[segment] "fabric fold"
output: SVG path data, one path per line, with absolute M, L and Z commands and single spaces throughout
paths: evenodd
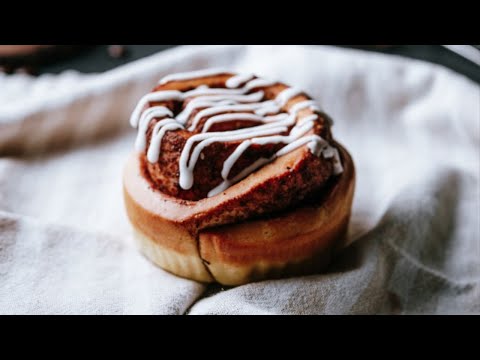
M 461 76 L 436 65 L 394 56 L 323 46 L 185 46 L 163 52 L 102 74 L 87 75 L 71 72 L 53 76 L 0 75 L 0 314 L 184 314 L 295 314 L 423 314 L 480 313 L 480 86 Z M 257 283 L 216 291 L 205 291 L 213 288 L 171 275 L 151 265 L 130 245 L 131 229 L 123 209 L 122 170 L 129 153 L 133 151 L 134 131 L 128 128 L 128 118 L 136 102 L 165 74 L 207 67 L 227 67 L 239 72 L 251 72 L 305 89 L 335 121 L 333 134 L 353 155 L 357 171 L 357 184 L 348 239 L 351 244 L 325 274 Z

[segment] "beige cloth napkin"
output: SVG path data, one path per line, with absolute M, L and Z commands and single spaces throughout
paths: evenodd
M 480 313 L 480 87 L 469 80 L 438 66 L 397 57 L 329 47 L 269 46 L 191 46 L 169 50 L 103 74 L 87 75 L 70 72 L 57 76 L 43 76 L 37 79 L 21 75 L 10 76 L 0 75 L 0 314 L 352 314 L 381 313 Z M 230 289 L 210 287 L 173 276 L 153 266 L 136 252 L 130 239 L 131 230 L 124 212 L 121 188 L 121 171 L 128 153 L 132 150 L 135 131 L 128 128 L 128 116 L 137 100 L 166 73 L 210 67 L 223 66 L 281 80 L 306 89 L 335 120 L 334 134 L 352 153 L 357 166 L 358 180 L 349 237 L 353 243 L 326 274 L 257 283 Z

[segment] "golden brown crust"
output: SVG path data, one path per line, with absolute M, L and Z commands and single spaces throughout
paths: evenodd
M 314 108 L 306 107 L 298 112 L 295 118 L 298 124 L 313 114 L 316 120 L 306 135 L 317 135 L 338 148 L 344 171 L 340 176 L 334 176 L 334 158 L 314 155 L 306 145 L 273 160 L 218 195 L 208 198 L 207 193 L 223 181 L 221 171 L 226 160 L 242 142 L 239 141 L 214 142 L 203 149 L 193 170 L 194 184 L 190 189 L 182 189 L 179 184 L 179 160 L 187 139 L 200 132 L 207 118 L 198 119 L 198 125 L 191 131 L 184 129 L 167 131 L 162 138 L 159 159 L 155 164 L 147 161 L 145 152 L 131 155 L 124 172 L 124 195 L 128 215 L 135 229 L 137 242 L 142 252 L 156 264 L 177 275 L 204 282 L 217 281 L 226 285 L 237 285 L 258 280 L 316 272 L 322 269 L 328 264 L 335 249 L 339 247 L 348 225 L 354 189 L 355 173 L 353 162 L 347 151 L 332 140 L 328 118 Z M 259 159 L 269 159 L 286 144 L 254 144 L 242 153 L 229 173 L 232 177 Z M 158 86 L 154 91 L 177 90 L 184 92 L 206 85 L 211 88 L 223 88 L 232 74 L 223 74 L 191 80 L 174 81 Z M 263 101 L 277 98 L 288 86 L 279 83 L 253 90 L 263 90 Z M 189 103 L 185 101 L 150 102 L 149 106 L 165 106 L 176 115 Z M 305 94 L 298 94 L 282 104 L 281 112 L 288 113 L 293 105 L 311 99 Z M 237 121 L 221 123 L 221 131 L 233 130 L 251 125 Z M 158 119 L 152 119 L 146 129 L 146 144 L 148 149 Z M 195 116 L 202 109 L 195 109 L 187 121 L 187 129 Z M 291 128 L 287 129 L 282 135 L 289 135 Z
M 146 160 L 145 152 L 139 154 L 138 165 L 132 166 L 131 174 L 135 172 L 135 167 L 141 167 L 142 176 L 153 190 L 164 194 L 168 208 L 172 213 L 172 218 L 193 234 L 197 234 L 201 229 L 234 223 L 294 207 L 304 199 L 321 190 L 327 184 L 333 173 L 333 158 L 314 156 L 307 147 L 301 147 L 261 168 L 242 181 L 212 199 L 206 198 L 206 194 L 222 182 L 221 170 L 227 157 L 239 146 L 240 142 L 216 142 L 206 147 L 194 168 L 194 183 L 192 188 L 187 190 L 181 188 L 179 184 L 179 158 L 187 139 L 199 129 L 193 132 L 182 130 L 167 131 L 162 140 L 159 160 L 153 164 Z M 286 144 L 269 144 L 265 145 L 251 145 L 235 163 L 230 173 L 230 178 L 260 158 L 269 158 Z M 211 87 L 223 87 L 232 74 L 205 77 L 201 79 L 171 82 L 158 86 L 155 91 L 175 90 L 186 91 L 205 85 Z M 331 141 L 329 122 L 323 114 L 317 114 L 312 108 L 305 108 L 298 113 L 297 122 L 315 113 L 318 117 L 310 133 L 320 135 L 327 141 Z M 288 86 L 278 83 L 270 86 L 256 88 L 251 91 L 263 90 L 265 99 L 274 99 Z M 184 104 L 173 101 L 150 103 L 150 106 L 162 105 L 177 113 Z M 299 94 L 288 101 L 283 110 L 285 111 L 299 102 L 310 100 L 306 94 Z M 150 122 L 147 134 L 147 149 L 150 142 L 154 126 L 159 120 L 155 119 Z M 145 203 L 149 202 L 147 193 L 141 198 Z M 138 187 L 145 186 L 137 183 Z
M 128 188 L 135 194 L 136 200 L 142 207 L 153 213 L 162 214 L 167 219 L 186 229 L 189 233 L 194 234 L 205 228 L 239 222 L 257 216 L 270 213 L 280 208 L 274 208 L 275 204 L 289 199 L 294 196 L 299 196 L 299 192 L 291 191 L 282 194 L 282 189 L 287 186 L 299 186 L 298 191 L 302 189 L 302 176 L 309 176 L 308 171 L 300 171 L 299 167 L 305 167 L 305 158 L 312 156 L 308 148 L 303 147 L 277 159 L 215 197 L 203 199 L 198 201 L 187 201 L 165 194 L 152 185 L 142 165 L 143 155 L 132 154 L 124 172 L 124 181 Z M 291 179 L 290 183 L 283 182 L 279 179 Z M 292 172 L 299 176 L 291 176 Z
M 158 265 L 171 272 L 181 276 L 205 282 L 216 281 L 226 285 L 237 285 L 264 279 L 310 273 L 323 269 L 328 263 L 332 254 L 341 244 L 341 240 L 347 228 L 354 191 L 355 171 L 352 159 L 344 148 L 337 144 L 345 171 L 330 183 L 323 195 L 309 205 L 299 207 L 266 219 L 251 220 L 244 222 L 238 220 L 235 224 L 218 227 L 215 221 L 215 209 L 223 208 L 225 202 L 233 201 L 237 193 L 254 184 L 261 184 L 261 180 L 255 175 L 248 178 L 226 191 L 224 196 L 219 196 L 195 202 L 186 202 L 167 195 L 151 187 L 140 170 L 138 156 L 131 156 L 124 173 L 124 193 L 128 216 L 136 230 L 138 243 L 143 253 Z M 273 163 L 266 166 L 266 177 L 272 171 L 278 170 Z M 294 162 L 290 154 L 277 160 Z M 196 218 L 206 216 L 209 221 L 196 222 Z

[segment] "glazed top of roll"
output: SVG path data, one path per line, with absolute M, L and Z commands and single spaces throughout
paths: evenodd
M 309 195 L 322 189 L 330 179 L 342 173 L 341 159 L 334 145 L 331 133 L 331 122 L 314 101 L 303 91 L 276 81 L 266 80 L 251 74 L 238 74 L 222 69 L 214 69 L 171 75 L 163 78 L 152 92 L 141 99 L 132 114 L 130 122 L 138 131 L 135 147 L 139 153 L 143 174 L 150 182 L 152 187 L 171 197 L 190 203 L 222 196 L 229 188 L 237 186 L 266 166 L 285 165 L 278 160 L 288 155 L 296 157 L 295 166 L 278 172 L 278 176 L 273 176 L 236 199 L 242 218 L 287 208 L 297 203 Z

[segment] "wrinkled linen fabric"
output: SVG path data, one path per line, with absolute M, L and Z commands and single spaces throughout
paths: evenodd
M 191 46 L 172 49 L 101 74 L 82 74 L 71 71 L 58 75 L 46 75 L 35 78 L 26 75 L 0 76 L 0 314 L 463 314 L 480 313 L 480 90 L 479 85 L 443 67 L 400 57 L 330 47 L 308 46 Z M 283 81 L 306 90 L 335 121 L 333 135 L 352 153 L 357 171 L 357 184 L 348 239 L 351 244 L 324 274 L 255 283 L 233 288 L 209 286 L 174 276 L 152 265 L 137 252 L 131 239 L 131 229 L 124 211 L 121 180 L 124 163 L 133 146 L 135 131 L 129 128 L 128 118 L 136 102 L 165 74 L 209 67 L 225 67 Z

